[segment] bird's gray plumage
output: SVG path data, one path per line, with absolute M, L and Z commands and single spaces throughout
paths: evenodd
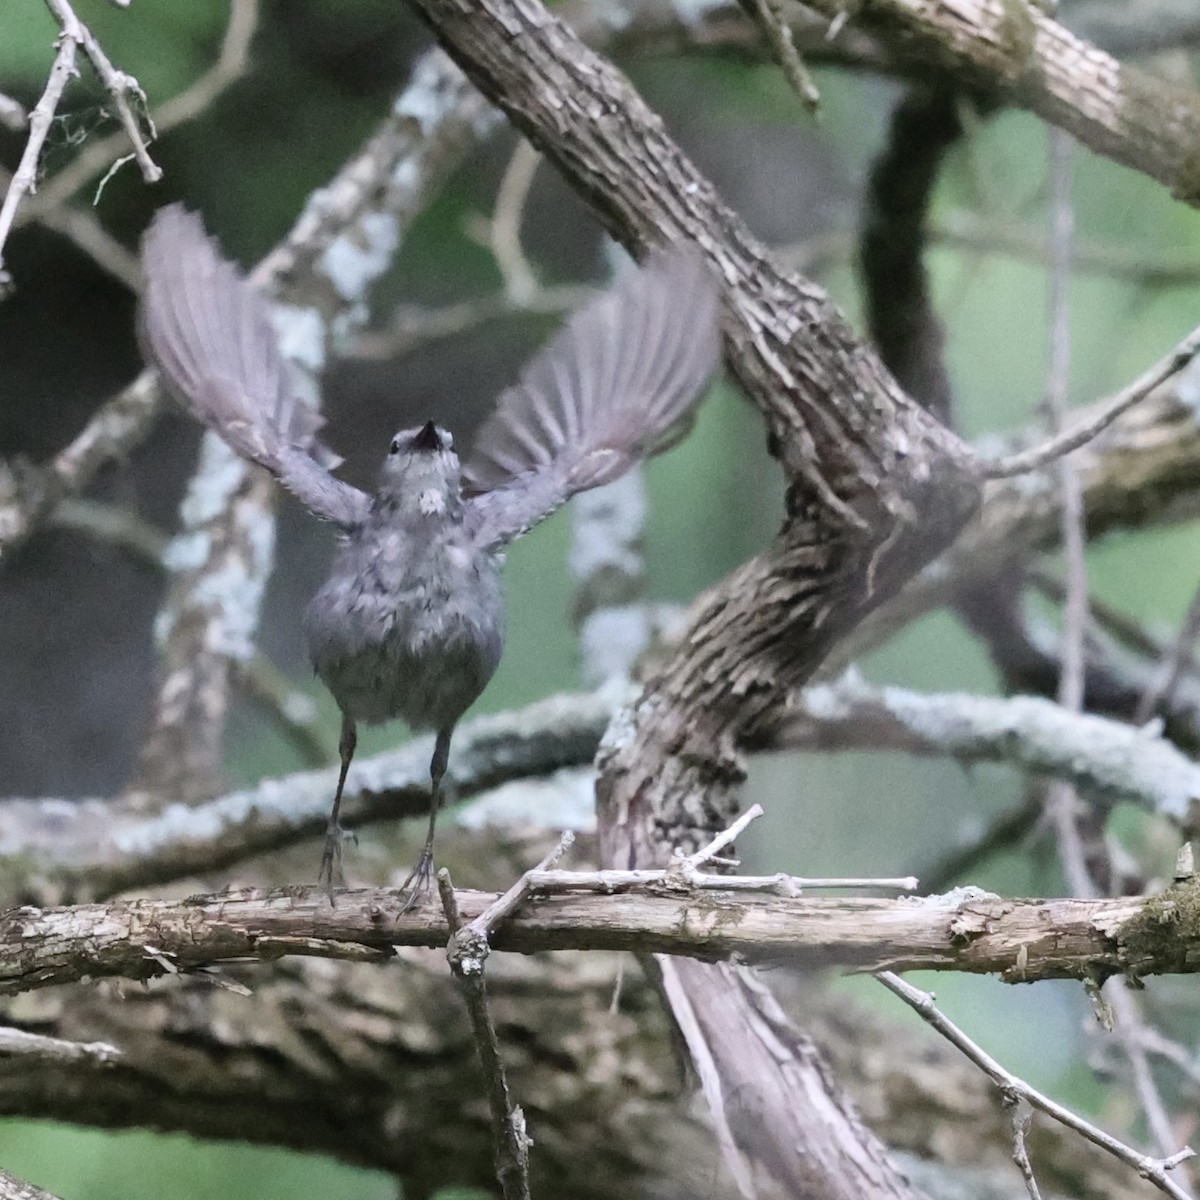
M 499 662 L 502 646 L 502 601 L 499 557 L 476 544 L 465 518 L 465 505 L 460 494 L 458 461 L 451 448 L 409 453 L 406 447 L 420 431 L 410 430 L 397 435 L 377 492 L 362 525 L 340 546 L 330 575 L 309 606 L 305 621 L 313 663 L 344 711 L 355 719 L 373 723 L 399 717 L 414 729 L 450 728 L 482 691 Z M 435 428 L 434 434 L 444 445 L 447 434 Z
M 332 476 L 325 467 L 338 461 L 316 440 L 323 419 L 296 396 L 265 301 L 220 254 L 197 217 L 176 204 L 160 209 L 143 239 L 142 256 L 146 284 L 139 312 L 139 334 L 146 357 L 154 362 L 167 389 L 192 414 L 223 437 L 236 452 L 268 469 L 315 514 L 347 530 L 361 524 L 370 506 L 370 496 Z
M 578 311 L 525 369 L 480 429 L 473 452 L 461 469 L 450 434 L 431 422 L 395 435 L 373 496 L 338 480 L 327 470 L 328 455 L 316 438 L 321 419 L 294 395 L 265 301 L 221 255 L 196 216 L 175 204 L 159 211 L 142 241 L 146 284 L 138 323 L 143 346 L 172 395 L 242 455 L 268 469 L 317 516 L 338 525 L 342 539 L 328 579 L 311 602 L 305 620 L 312 662 L 343 711 L 342 765 L 322 873 L 336 872 L 337 813 L 359 723 L 401 718 L 412 727 L 439 732 L 433 764 L 434 806 L 454 724 L 481 693 L 499 663 L 502 647 L 501 549 L 578 492 L 615 480 L 635 463 L 671 445 L 686 425 L 717 361 L 719 345 L 717 289 L 697 254 L 676 250 L 658 254 Z

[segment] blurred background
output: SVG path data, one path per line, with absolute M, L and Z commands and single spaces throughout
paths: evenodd
M 395 0 L 264 2 L 250 70 L 198 118 L 165 136 L 153 150 L 166 175 L 153 189 L 128 165 L 108 181 L 96 211 L 107 230 L 131 249 L 155 207 L 177 198 L 200 210 L 231 256 L 249 266 L 283 236 L 308 198 L 370 133 L 429 36 Z M 151 706 L 159 574 L 144 556 L 63 522 L 48 523 L 0 568 L 0 766 L 7 795 L 73 797 L 113 795 L 128 781 Z M 864 181 L 899 87 L 866 75 L 820 69 L 821 120 L 810 120 L 776 67 L 711 56 L 628 62 L 629 73 L 672 132 L 759 236 L 798 255 L 862 329 L 854 256 Z M 1033 422 L 1045 388 L 1048 341 L 1046 255 L 1046 128 L 1015 112 L 981 122 L 952 154 L 936 193 L 930 265 L 963 432 L 972 438 Z M 808 874 L 903 874 L 931 861 L 1023 795 L 1019 773 L 883 755 L 770 756 L 753 761 L 751 792 L 768 810 L 741 847 L 752 867 Z M 1079 150 L 1074 165 L 1078 242 L 1087 253 L 1071 283 L 1072 398 L 1090 402 L 1130 380 L 1198 322 L 1200 216 L 1143 178 Z M 0 456 L 39 462 L 69 442 L 97 406 L 139 372 L 131 291 L 60 236 L 32 223 L 13 233 L 5 255 L 17 289 L 0 307 Z M 0 1120 L 0 1165 L 74 1200 L 149 1197 L 393 1197 L 391 1178 L 277 1151 L 141 1133 L 102 1132 Z M 692 437 L 647 469 L 650 510 L 645 536 L 650 598 L 684 604 L 770 540 L 781 516 L 781 488 L 757 417 L 730 385 L 715 385 Z M 434 416 L 466 444 L 492 398 L 558 319 L 524 314 L 486 321 L 460 334 L 389 350 L 382 336 L 366 339 L 371 355 L 332 363 L 322 383 L 329 440 L 346 459 L 345 478 L 368 485 L 394 429 Z M 1086 1067 L 1082 1025 L 1091 1018 L 1081 989 L 1064 983 L 1017 989 L 990 980 L 943 975 L 935 983 L 943 1007 L 1008 1066 L 1061 1099 L 1119 1123 L 1130 1115 Z M 372 304 L 376 332 L 397 305 L 439 306 L 496 293 L 502 278 L 479 234 L 516 141 L 504 127 L 465 163 L 412 229 Z M 506 658 L 477 711 L 506 709 L 580 684 L 567 557 L 571 517 L 562 511 L 512 550 L 506 572 L 510 625 Z M 96 0 L 78 5 L 116 62 L 139 78 L 153 104 L 180 91 L 215 59 L 227 18 L 226 4 L 140 0 L 127 12 Z M 1200 530 L 1188 525 L 1111 537 L 1088 554 L 1093 593 L 1165 637 L 1176 627 L 1200 578 Z M 324 573 L 332 536 L 286 498 L 259 647 L 322 710 L 335 746 L 337 711 L 309 673 L 296 617 Z M 198 448 L 199 430 L 172 410 L 126 461 L 103 470 L 87 498 L 128 512 L 168 537 Z M 543 284 L 602 282 L 613 264 L 596 222 L 547 166 L 535 176 L 523 223 L 524 250 Z M 986 654 L 950 614 L 926 618 L 858 666 L 869 680 L 929 690 L 998 691 Z M 40 2 L 11 0 L 0 17 L 0 90 L 32 106 L 44 85 L 56 29 Z M 247 703 L 231 723 L 227 772 L 231 785 L 300 768 L 295 748 Z M 88 140 L 115 128 L 101 87 L 87 69 L 71 87 L 48 140 L 43 167 L 52 176 Z M 1055 853 L 1041 841 L 995 856 L 968 881 L 1012 895 L 1061 892 Z M 1124 812 L 1115 824 L 1154 874 L 1169 875 L 1173 846 Z M 406 735 L 398 725 L 364 734 L 359 754 L 394 745 Z M 906 1019 L 875 987 L 842 980 L 840 986 Z M 0 162 L 15 167 L 24 136 L 0 130 Z M 1190 71 L 1181 51 L 1158 59 L 1161 71 Z M 1168 997 L 1183 981 L 1154 983 Z

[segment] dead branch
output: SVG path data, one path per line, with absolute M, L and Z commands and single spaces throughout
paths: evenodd
M 551 949 L 622 950 L 720 961 L 771 962 L 877 971 L 927 969 L 993 974 L 1009 984 L 1056 978 L 1101 979 L 1114 974 L 1138 976 L 1200 972 L 1200 927 L 1195 885 L 1179 885 L 1157 896 L 1093 900 L 1011 901 L 972 888 L 920 899 L 816 899 L 650 885 L 606 894 L 603 880 L 584 872 L 573 890 L 534 896 L 492 933 L 495 950 L 525 953 Z M 435 897 L 406 912 L 404 892 L 384 888 L 340 891 L 333 906 L 324 892 L 314 887 L 267 891 L 243 889 L 175 901 L 135 900 L 47 909 L 25 906 L 0 915 L 0 995 L 11 995 L 88 978 L 148 979 L 241 959 L 275 959 L 287 954 L 370 962 L 389 958 L 396 946 L 444 947 L 451 936 L 442 907 Z M 496 894 L 462 890 L 454 894 L 461 919 L 469 924 L 499 900 Z
M 932 995 L 920 991 L 890 972 L 879 974 L 880 982 L 907 1003 L 935 1029 L 979 1066 L 1006 1095 L 1025 1102 L 1067 1126 L 1135 1170 L 1142 1177 L 1150 1180 L 1160 1191 L 1178 1200 L 1190 1200 L 1189 1192 L 1167 1174 L 1195 1152 L 1188 1148 L 1165 1158 L 1156 1159 L 1138 1152 L 1044 1095 L 1005 1069 L 948 1019 L 936 1006 Z

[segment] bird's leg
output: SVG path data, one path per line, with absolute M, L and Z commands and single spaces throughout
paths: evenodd
M 433 872 L 433 849 L 437 816 L 441 800 L 441 783 L 446 770 L 453 727 L 438 731 L 430 768 L 431 784 L 430 816 L 426 839 L 421 854 L 415 867 L 401 886 L 401 890 L 410 891 L 405 903 L 404 911 L 410 909 L 430 890 Z
M 355 721 L 347 714 L 343 712 L 341 734 L 339 742 L 340 770 L 334 801 L 327 825 L 319 881 L 325 888 L 332 904 L 334 887 L 344 885 L 341 861 L 342 857 L 342 839 L 346 835 L 339 822 L 339 811 L 349 767 L 356 747 L 357 738 Z

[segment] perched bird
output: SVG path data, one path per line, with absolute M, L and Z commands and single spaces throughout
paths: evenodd
M 502 550 L 578 492 L 613 481 L 640 460 L 666 449 L 681 435 L 719 358 L 717 289 L 697 254 L 679 250 L 659 253 L 575 313 L 502 395 L 479 431 L 472 455 L 461 465 L 450 433 L 431 420 L 394 436 L 373 495 L 336 479 L 327 469 L 336 464 L 315 438 L 321 418 L 294 395 L 266 302 L 221 255 L 197 216 L 173 204 L 159 211 L 142 240 L 145 283 L 138 326 L 145 353 L 178 401 L 241 455 L 272 472 L 314 515 L 337 526 L 341 537 L 331 572 L 307 609 L 304 623 L 313 666 L 341 708 L 340 771 L 326 835 L 320 878 L 330 892 L 342 879 L 340 806 L 359 724 L 401 719 L 413 730 L 435 730 L 428 836 L 421 857 L 405 884 L 414 900 L 429 884 L 439 794 L 455 725 L 484 689 L 500 661 L 503 642 Z

